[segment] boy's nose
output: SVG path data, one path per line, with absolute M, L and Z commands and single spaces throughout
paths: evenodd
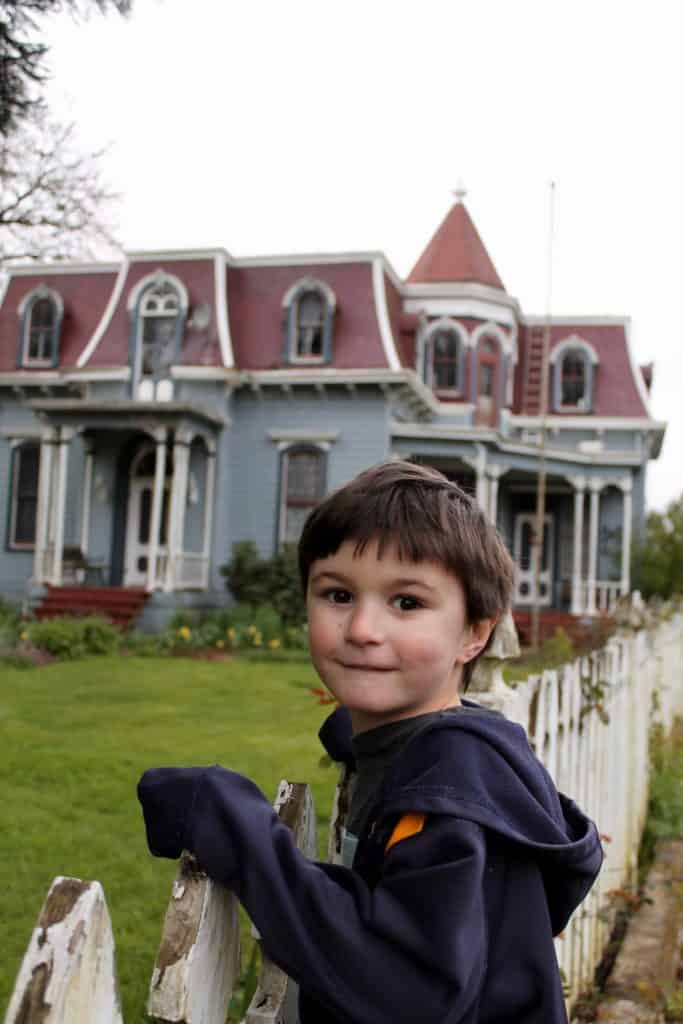
M 346 635 L 348 640 L 356 644 L 380 643 L 383 639 L 382 617 L 379 609 L 374 608 L 368 603 L 358 602 L 353 609 L 346 623 Z

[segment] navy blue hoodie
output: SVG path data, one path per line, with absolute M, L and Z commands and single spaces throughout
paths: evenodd
M 150 849 L 156 855 L 178 857 L 183 848 L 192 851 L 207 874 L 236 892 L 259 931 L 269 956 L 300 984 L 300 1024 L 563 1024 L 566 1016 L 553 942 L 589 889 L 603 860 L 596 828 L 571 801 L 558 794 L 547 772 L 535 757 L 522 728 L 489 711 L 470 707 L 465 714 L 445 713 L 412 737 L 387 770 L 356 852 L 353 868 L 308 862 L 295 847 L 291 831 L 275 815 L 269 802 L 251 781 L 224 768 L 160 768 L 145 773 L 138 787 Z M 335 759 L 351 762 L 351 718 L 340 708 L 324 724 L 320 736 Z M 408 812 L 426 815 L 422 831 L 386 848 L 396 823 Z

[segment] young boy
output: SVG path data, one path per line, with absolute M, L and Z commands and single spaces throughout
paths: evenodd
M 300 854 L 264 796 L 250 780 L 223 768 L 162 768 L 146 772 L 139 785 L 150 848 L 153 854 L 177 858 L 183 848 L 193 852 L 206 873 L 235 891 L 258 929 L 270 957 L 300 984 L 300 1024 L 554 1024 L 567 1021 L 553 942 L 594 881 L 603 857 L 595 827 L 570 800 L 558 794 L 519 726 L 460 697 L 496 623 L 509 604 L 514 568 L 499 535 L 472 499 L 436 470 L 395 460 L 370 469 L 327 498 L 308 516 L 299 545 L 300 570 L 307 601 L 311 658 L 323 682 L 340 703 L 319 734 L 331 755 L 356 769 L 343 846 L 343 865 L 311 864 Z

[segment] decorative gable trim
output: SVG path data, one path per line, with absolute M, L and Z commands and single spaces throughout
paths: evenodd
M 128 272 L 129 266 L 128 258 L 123 259 L 109 300 L 95 332 L 78 359 L 76 364 L 77 368 L 82 368 L 91 358 L 110 323 L 111 319 L 120 299 Z
M 556 364 L 567 348 L 579 348 L 585 351 L 593 366 L 599 365 L 600 361 L 597 351 L 591 343 L 578 335 L 574 334 L 562 340 L 553 348 L 549 358 L 551 365 Z
M 386 293 L 384 279 L 384 262 L 378 258 L 372 262 L 372 275 L 376 314 L 383 348 L 389 369 L 396 371 L 401 369 L 401 364 L 397 351 L 395 341 L 391 329 L 386 301 Z
M 189 302 L 187 290 L 184 284 L 178 277 L 158 268 L 156 271 L 143 277 L 132 289 L 127 299 L 127 309 L 131 313 L 137 309 L 142 294 L 150 287 L 157 286 L 163 283 L 169 283 L 177 290 L 180 298 L 181 312 L 183 316 L 187 313 Z
M 645 411 L 648 416 L 650 415 L 650 398 L 643 378 L 634 358 L 631 342 L 631 322 L 628 318 L 624 323 L 624 330 L 627 355 L 633 379 L 637 390 Z
M 234 357 L 230 332 L 226 276 L 227 272 L 227 259 L 224 251 L 218 251 L 214 258 L 214 287 L 218 334 L 223 366 L 230 369 L 234 368 Z

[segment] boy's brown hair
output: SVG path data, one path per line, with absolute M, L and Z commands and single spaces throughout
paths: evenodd
M 314 561 L 333 555 L 346 540 L 356 541 L 356 554 L 360 554 L 371 540 L 377 539 L 379 558 L 388 545 L 395 543 L 400 558 L 409 561 L 433 561 L 452 572 L 459 579 L 465 594 L 467 619 L 469 623 L 499 618 L 509 606 L 513 582 L 513 562 L 498 531 L 472 497 L 435 468 L 401 460 L 392 460 L 372 467 L 323 499 L 306 520 L 298 547 L 299 567 L 304 594 L 307 588 L 310 569 Z M 477 657 L 463 666 L 462 689 L 466 691 L 474 669 Z

